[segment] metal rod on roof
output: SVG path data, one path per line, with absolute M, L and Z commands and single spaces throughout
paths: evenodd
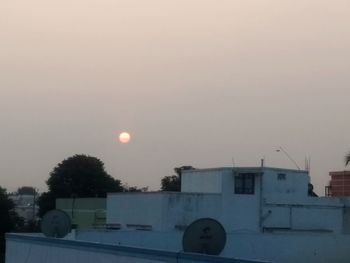
M 235 161 L 233 156 L 232 158 L 232 163 L 234 169 L 235 167 Z

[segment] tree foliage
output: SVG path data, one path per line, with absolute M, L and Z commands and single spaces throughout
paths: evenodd
M 44 192 L 46 193 L 42 193 L 38 199 L 38 203 L 39 209 L 38 215 L 41 217 L 48 211 L 55 209 L 55 194 L 54 194 L 50 192 Z M 57 198 L 59 197 L 58 195 Z
M 5 239 L 4 237 L 5 233 L 10 231 L 13 229 L 14 225 L 12 218 L 15 214 L 12 210 L 14 207 L 14 205 L 11 199 L 9 199 L 5 189 L 1 187 L 0 188 L 0 252 L 3 253 L 5 249 Z
M 28 186 L 21 186 L 23 187 L 19 187 L 17 190 L 17 194 L 20 195 L 35 195 L 37 193 L 34 187 Z
M 119 192 L 124 190 L 120 180 L 115 179 L 105 171 L 103 162 L 97 158 L 85 155 L 75 155 L 64 160 L 53 169 L 48 180 L 47 179 L 48 192 L 42 194 L 39 198 L 39 215 L 42 216 L 49 210 L 53 209 L 55 206 L 55 198 L 64 198 L 101 197 L 106 197 L 107 192 Z
M 148 187 L 142 187 L 140 188 L 136 186 L 130 186 L 127 184 L 123 185 L 124 189 L 122 190 L 125 192 L 146 192 L 148 191 Z
M 181 181 L 179 176 L 177 175 L 173 175 L 169 176 L 166 176 L 161 179 L 161 191 L 165 191 L 180 192 L 181 190 Z
M 11 199 L 9 199 L 5 189 L 1 187 L 0 188 L 0 221 L 1 219 L 0 228 L 0 233 L 4 233 L 12 228 L 11 214 L 10 211 L 14 208 L 14 204 Z
M 195 169 L 194 167 L 190 166 L 180 166 L 182 167 L 178 167 L 174 168 L 176 175 L 166 176 L 161 179 L 161 191 L 165 191 L 180 192 L 181 190 L 181 181 L 182 171 L 185 170 L 190 170 Z

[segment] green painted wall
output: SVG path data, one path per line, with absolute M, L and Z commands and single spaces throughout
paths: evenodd
M 72 224 L 76 224 L 78 229 L 88 229 L 102 227 L 106 224 L 106 198 L 61 198 L 56 200 L 56 209 L 62 210 L 68 214 L 72 220 Z

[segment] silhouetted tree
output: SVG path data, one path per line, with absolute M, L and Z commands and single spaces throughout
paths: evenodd
M 126 184 L 123 185 L 124 189 L 124 192 L 146 192 L 148 191 L 148 187 L 143 187 L 139 188 L 136 186 L 130 186 Z
M 180 192 L 181 190 L 181 181 L 179 176 L 177 175 L 174 175 L 170 176 L 166 176 L 161 179 L 161 191 L 165 191 Z
M 182 171 L 185 170 L 190 170 L 195 169 L 194 167 L 190 166 L 180 166 L 182 167 L 178 167 L 174 168 L 176 175 L 166 176 L 161 179 L 161 191 L 167 191 L 180 192 L 181 190 L 181 181 Z
M 21 186 L 23 187 L 19 187 L 17 190 L 17 194 L 20 195 L 33 195 L 37 193 L 34 187 L 28 186 Z
M 55 205 L 56 195 L 53 193 L 49 191 L 50 192 L 45 192 L 40 195 L 37 202 L 38 202 L 39 210 L 38 215 L 41 217 L 48 211 L 55 209 Z M 58 199 L 58 196 L 57 197 Z
M 0 188 L 0 253 L 2 257 L 5 250 L 5 239 L 4 237 L 5 233 L 10 231 L 14 228 L 14 224 L 12 219 L 13 215 L 17 215 L 12 211 L 11 211 L 14 207 L 14 205 L 11 199 L 9 199 L 5 189 L 1 187 Z
M 50 174 L 49 178 L 46 182 L 48 186 L 48 192 L 44 193 L 40 196 L 38 201 L 39 207 L 39 216 L 43 216 L 47 211 L 53 209 L 55 206 L 55 198 L 69 198 L 74 197 L 78 198 L 87 197 L 106 197 L 107 192 L 120 192 L 124 190 L 120 180 L 115 179 L 105 171 L 103 162 L 97 158 L 85 155 L 75 155 L 66 159 L 57 165 Z

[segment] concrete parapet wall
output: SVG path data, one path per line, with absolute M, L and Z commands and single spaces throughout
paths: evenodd
M 62 239 L 49 238 L 36 236 L 31 236 L 16 234 L 6 234 L 6 263 L 62 263 L 83 263 L 98 262 L 141 263 L 161 262 L 178 263 L 195 263 L 199 262 L 226 263 L 262 263 L 267 261 L 252 261 L 204 255 L 170 251 L 149 249 L 114 245 L 81 241 Z

